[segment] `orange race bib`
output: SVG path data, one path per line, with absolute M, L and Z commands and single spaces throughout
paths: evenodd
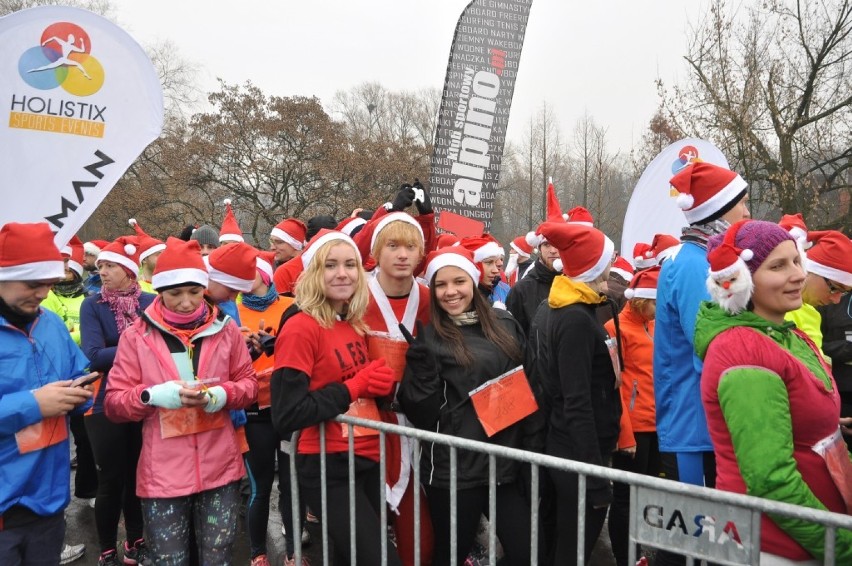
M 487 382 L 470 392 L 471 401 L 478 418 L 486 433 L 490 437 L 521 420 L 536 411 L 538 407 L 523 368 L 520 366 Z
M 258 393 L 257 401 L 259 410 L 271 407 L 271 378 L 273 371 L 272 367 L 267 369 L 257 372 Z
M 403 375 L 406 364 L 406 354 L 408 347 L 408 343 L 404 340 L 396 340 L 387 335 L 371 333 L 367 336 L 368 348 L 368 353 L 370 360 L 385 359 L 386 365 L 394 371 L 394 378 L 398 383 L 402 380 Z
M 852 468 L 847 447 L 839 428 L 832 434 L 811 447 L 813 451 L 820 455 L 825 461 L 832 480 L 840 492 L 846 504 L 847 512 L 852 513 Z
M 65 416 L 57 416 L 44 419 L 22 429 L 16 433 L 16 440 L 20 455 L 43 449 L 67 440 L 68 436 L 67 424 Z
M 179 409 L 159 409 L 159 416 L 162 439 L 195 434 L 225 427 L 229 417 L 226 411 L 220 411 L 213 413 L 206 413 L 202 407 L 184 407 Z
M 382 421 L 375 400 L 371 398 L 359 398 L 351 404 L 345 415 L 367 420 Z M 372 436 L 378 436 L 380 431 L 360 426 L 353 426 L 353 437 Z M 348 439 L 349 433 L 349 424 L 341 423 L 343 437 Z

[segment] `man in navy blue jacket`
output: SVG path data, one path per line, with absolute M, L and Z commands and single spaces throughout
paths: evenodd
M 73 341 L 59 316 L 39 308 L 52 285 L 64 276 L 63 258 L 53 242 L 53 235 L 47 223 L 29 224 L 8 223 L 0 229 L 0 478 L 0 555 L 4 563 L 59 564 L 65 528 L 63 511 L 70 501 L 70 453 L 68 439 L 68 413 L 85 411 L 91 403 L 91 391 L 71 381 L 85 374 L 88 361 Z

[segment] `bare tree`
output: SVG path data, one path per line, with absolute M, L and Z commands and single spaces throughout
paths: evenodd
M 686 58 L 691 74 L 689 84 L 665 93 L 666 116 L 682 130 L 715 141 L 728 156 L 733 167 L 739 169 L 751 183 L 751 200 L 761 212 L 804 213 L 810 224 L 852 229 L 848 206 L 852 160 L 852 92 L 849 79 L 852 61 L 852 0 L 774 0 L 730 9 L 723 0 L 714 0 L 708 17 L 698 25 Z

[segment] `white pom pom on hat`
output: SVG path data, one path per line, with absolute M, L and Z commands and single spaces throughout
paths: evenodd
M 232 200 L 229 198 L 227 198 L 222 202 L 226 205 L 230 205 L 232 204 Z
M 125 253 L 129 256 L 133 256 L 135 254 L 137 249 L 135 245 L 129 243 L 124 245 L 124 249 Z
M 525 240 L 531 247 L 535 248 L 539 247 L 544 240 L 542 236 L 533 231 L 531 231 L 526 234 Z
M 128 221 L 129 225 L 135 227 L 138 223 L 136 219 L 134 218 L 130 218 Z
M 679 208 L 683 210 L 686 210 L 692 207 L 694 203 L 694 198 L 692 195 L 684 193 L 680 193 L 676 199 L 676 203 Z

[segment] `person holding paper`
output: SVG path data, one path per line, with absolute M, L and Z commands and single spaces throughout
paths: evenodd
M 124 331 L 112 368 L 104 404 L 106 416 L 115 423 L 142 422 L 142 445 L 137 472 L 136 493 L 141 500 L 146 529 L 149 560 L 158 566 L 188 563 L 190 523 L 194 526 L 201 564 L 230 564 L 240 503 L 239 481 L 245 474 L 240 442 L 227 411 L 244 409 L 257 399 L 257 384 L 249 353 L 238 327 L 219 308 L 203 299 L 209 277 L 197 242 L 169 238 L 155 269 L 151 283 L 159 294 L 139 319 Z
M 831 370 L 816 344 L 801 330 L 785 320 L 786 314 L 802 306 L 806 277 L 802 256 L 792 235 L 773 222 L 743 220 L 734 224 L 722 235 L 710 237 L 708 244 L 709 275 L 706 282 L 712 301 L 702 303 L 696 320 L 695 351 L 702 360 L 701 397 L 716 458 L 718 476 L 715 488 L 838 513 L 852 514 L 852 461 L 838 424 L 841 401 Z M 826 527 L 806 521 L 766 514 L 761 517 L 760 564 L 817 564 L 823 562 Z M 837 529 L 834 561 L 838 564 L 852 564 L 852 530 Z
M 103 377 L 95 386 L 95 396 L 91 414 L 85 415 L 85 425 L 97 468 L 98 486 L 95 504 L 95 521 L 100 549 L 99 565 L 112 566 L 121 560 L 116 547 L 119 521 L 124 514 L 127 539 L 123 545 L 125 563 L 131 564 L 145 558 L 146 551 L 140 502 L 136 494 L 136 471 L 142 439 L 140 423 L 113 423 L 104 415 L 104 400 L 120 337 L 124 332 L 154 300 L 155 295 L 143 292 L 138 283 L 139 250 L 135 237 L 121 236 L 101 250 L 96 261 L 102 284 L 100 292 L 85 299 L 81 306 L 80 319 L 82 350 L 91 361 L 91 369 L 102 373 Z
M 459 245 L 430 253 L 425 276 L 430 285 L 431 323 L 424 328 L 418 323 L 416 340 L 403 326 L 399 327 L 410 343 L 406 356 L 406 369 L 398 394 L 404 413 L 415 426 L 422 429 L 515 448 L 538 449 L 530 415 L 535 411 L 534 398 L 522 369 L 524 333 L 508 312 L 492 308 L 476 287 L 481 275 L 471 252 Z M 529 485 L 520 478 L 521 464 L 508 460 L 497 460 L 497 506 L 496 529 L 503 546 L 507 564 L 528 564 L 530 560 L 530 518 Z M 486 454 L 460 451 L 458 455 L 457 500 L 457 563 L 462 564 L 473 546 L 481 514 L 488 515 L 488 458 Z M 434 533 L 434 566 L 450 565 L 450 454 L 447 446 L 425 443 L 421 455 L 421 477 L 427 493 Z M 489 393 L 501 389 L 500 378 L 504 378 L 516 387 L 489 398 Z M 487 397 L 482 410 L 476 409 L 473 396 L 481 392 Z
M 272 420 L 279 435 L 286 439 L 301 429 L 297 447 L 297 468 L 300 489 L 308 505 L 326 524 L 334 549 L 334 564 L 350 564 L 349 495 L 348 448 L 350 432 L 354 437 L 355 497 L 355 544 L 358 562 L 365 564 L 382 563 L 380 508 L 379 438 L 376 431 L 345 427 L 331 419 L 343 413 L 359 417 L 379 419 L 375 398 L 389 395 L 395 383 L 394 372 L 382 360 L 369 361 L 364 316 L 369 298 L 367 280 L 356 243 L 342 232 L 322 229 L 312 238 L 300 257 L 304 270 L 296 283 L 295 302 L 299 310 L 287 317 L 276 339 L 274 370 L 271 381 Z M 323 509 L 320 479 L 320 423 L 325 430 L 328 503 L 335 509 Z M 401 562 L 394 546 L 388 544 L 387 563 L 392 566 L 400 566 Z M 287 564 L 293 564 L 293 557 L 287 557 Z
M 531 326 L 529 349 L 536 354 L 534 367 L 536 388 L 547 419 L 546 450 L 548 455 L 609 467 L 619 433 L 621 403 L 617 385 L 620 360 L 616 341 L 610 338 L 596 316 L 596 307 L 606 301 L 607 283 L 614 253 L 614 243 L 597 229 L 577 223 L 545 222 L 538 227 L 537 234 L 558 249 L 560 258 L 554 261 L 554 268 L 561 273 L 554 278 L 547 300 L 538 310 Z M 552 565 L 574 565 L 577 559 L 578 503 L 578 476 L 568 472 L 548 470 L 555 489 L 556 541 L 553 549 L 547 549 L 554 555 Z M 612 496 L 611 481 L 587 476 L 584 552 L 587 564 L 602 528 Z
M 29 224 L 7 223 L 0 230 L 0 389 L 0 494 L 0 556 L 4 563 L 59 564 L 65 530 L 64 511 L 70 500 L 70 453 L 68 439 L 68 414 L 81 414 L 90 407 L 91 387 L 72 387 L 74 379 L 87 373 L 88 361 L 72 339 L 63 321 L 55 314 L 39 307 L 53 285 L 64 279 L 65 273 L 62 255 L 53 242 L 53 235 L 47 223 Z

